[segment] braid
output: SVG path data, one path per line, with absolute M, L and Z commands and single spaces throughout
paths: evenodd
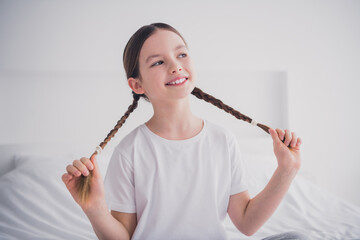
M 126 120 L 133 111 L 137 108 L 138 104 L 138 100 L 140 99 L 140 95 L 136 94 L 133 91 L 133 102 L 128 108 L 128 109 L 122 117 L 117 123 L 114 128 L 114 129 L 111 130 L 105 139 L 99 145 L 103 150 L 107 144 L 114 136 L 117 133 L 118 129 L 122 127 Z
M 252 119 L 247 116 L 242 114 L 236 110 L 229 106 L 225 104 L 220 100 L 206 93 L 199 89 L 200 88 L 195 87 L 192 94 L 198 98 L 210 103 L 241 120 L 245 121 L 252 124 Z M 104 149 L 107 144 L 114 136 L 117 133 L 118 129 L 122 127 L 126 120 L 133 111 L 137 108 L 140 97 L 144 96 L 133 93 L 133 102 L 128 108 L 128 109 L 115 126 L 109 133 L 103 141 L 99 145 L 101 149 Z M 88 176 L 82 176 L 77 185 L 77 188 L 82 202 L 86 202 L 90 191 L 90 183 L 92 176 L 91 170 Z M 263 124 L 257 123 L 256 125 L 262 129 L 267 133 L 269 133 L 269 127 Z M 90 158 L 98 154 L 98 150 L 92 154 Z
M 114 136 L 117 133 L 118 129 L 122 127 L 126 120 L 133 111 L 137 108 L 139 99 L 142 95 L 135 94 L 133 91 L 133 102 L 128 108 L 128 109 L 115 126 L 109 133 L 104 140 L 100 144 L 101 149 L 104 149 L 107 144 Z M 92 172 L 90 171 L 88 176 L 85 176 L 81 175 L 81 180 L 80 178 L 77 185 L 78 193 L 79 193 L 81 202 L 86 202 L 90 191 L 91 190 L 90 188 L 91 184 L 90 184 L 92 177 Z M 98 154 L 98 150 L 92 154 L 90 158 L 94 157 L 93 156 Z
M 220 100 L 208 94 L 203 92 L 203 91 L 196 87 L 193 89 L 192 94 L 198 98 L 210 103 L 221 109 L 222 109 L 226 112 L 229 113 L 239 119 L 245 121 L 249 123 L 252 123 L 252 119 L 249 117 L 240 113 L 240 112 L 225 104 Z M 265 125 L 258 123 L 256 125 L 265 131 L 265 132 L 269 134 L 269 127 Z

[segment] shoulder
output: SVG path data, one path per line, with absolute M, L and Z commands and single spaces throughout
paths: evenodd
M 229 129 L 224 126 L 208 121 L 206 121 L 207 135 L 209 139 L 210 139 L 212 144 L 216 144 L 218 146 L 225 146 L 229 149 L 232 149 L 238 145 L 237 139 L 234 133 Z
M 144 139 L 143 126 L 143 124 L 142 124 L 137 127 L 124 136 L 116 146 L 114 150 L 114 152 L 120 153 L 124 155 L 129 155 L 129 154 L 134 148 L 137 145 Z
M 233 132 L 229 129 L 216 123 L 211 122 L 207 120 L 206 121 L 206 125 L 209 136 L 219 139 L 221 139 L 229 141 L 236 141 L 236 138 Z
M 233 162 L 237 159 L 238 159 L 238 155 L 241 154 L 241 153 L 236 135 L 229 129 L 228 128 L 218 124 L 207 121 L 206 124 L 207 124 L 208 140 L 207 142 L 210 144 L 210 147 L 215 149 L 218 151 L 224 151 L 226 154 L 223 156 L 228 156 L 232 163 Z

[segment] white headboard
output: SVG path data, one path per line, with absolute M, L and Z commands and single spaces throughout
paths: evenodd
M 0 104 L 2 114 L 0 128 L 0 144 L 9 143 L 88 141 L 97 141 L 105 136 L 127 109 L 132 101 L 131 91 L 127 85 L 124 75 L 120 73 L 72 73 L 50 72 L 1 72 Z M 276 71 L 228 72 L 210 72 L 198 74 L 198 87 L 246 115 L 253 118 L 257 121 L 275 127 L 288 128 L 287 99 L 287 89 L 286 72 Z M 192 110 L 197 115 L 228 127 L 244 137 L 256 137 L 263 136 L 263 134 L 222 111 L 211 105 L 192 96 Z M 152 115 L 152 108 L 148 102 L 141 101 L 137 110 L 131 115 L 124 128 L 119 134 L 147 120 Z

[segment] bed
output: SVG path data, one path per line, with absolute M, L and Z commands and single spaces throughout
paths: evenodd
M 87 147 L 81 147 L 58 145 L 27 145 L 9 144 L 0 146 L 1 165 L 0 188 L 0 239 L 97 239 L 89 222 L 84 214 L 71 197 L 61 180 L 61 176 L 64 172 L 66 165 L 83 154 Z M 336 197 L 312 184 L 299 175 L 295 180 L 283 201 L 272 217 L 255 235 L 248 237 L 237 231 L 228 217 L 224 223 L 230 239 L 260 239 L 270 235 L 287 231 L 297 231 L 305 234 L 312 239 L 360 239 L 360 208 Z M 254 195 L 264 187 L 276 167 L 276 160 L 271 151 L 271 138 L 239 139 L 239 143 L 248 172 L 250 195 Z M 108 161 L 111 155 L 111 150 L 106 150 L 99 157 L 100 171 L 105 174 Z M 263 145 L 261 153 L 257 150 Z M 68 152 L 63 150 L 68 148 Z

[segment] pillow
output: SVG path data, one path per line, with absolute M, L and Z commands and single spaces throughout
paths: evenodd
M 80 208 L 72 198 L 61 179 L 61 175 L 65 172 L 65 166 L 73 161 L 68 156 L 16 155 L 14 159 L 16 165 L 15 169 L 7 173 L 0 178 L 0 220 L 0 238 L 10 238 L 10 236 L 19 239 L 97 239 L 89 222 L 85 215 Z

